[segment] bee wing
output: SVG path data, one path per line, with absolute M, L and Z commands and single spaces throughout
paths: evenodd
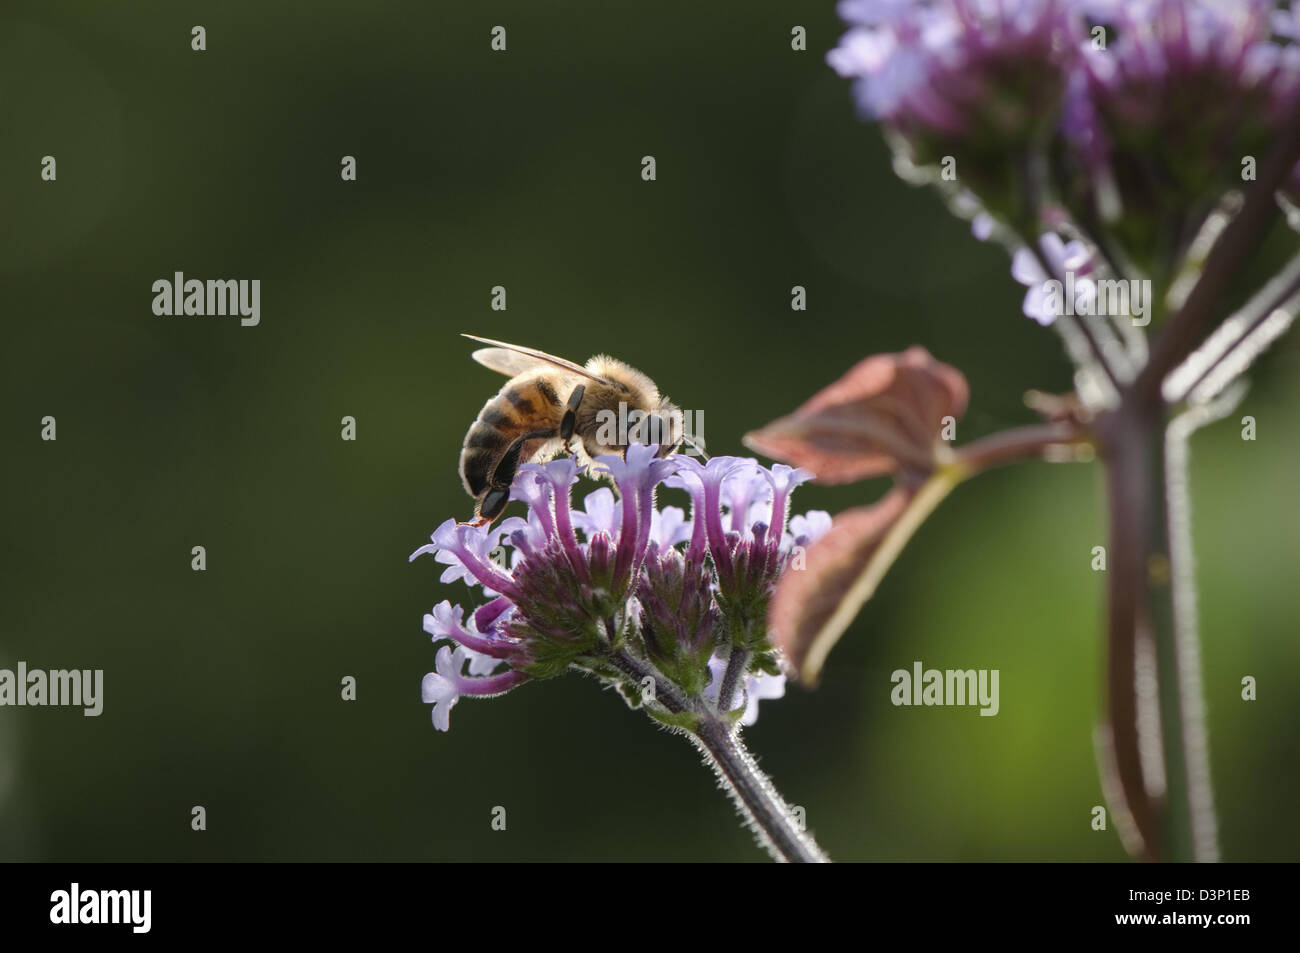
M 554 367 L 598 383 L 609 383 L 602 378 L 594 375 L 579 365 L 539 350 L 463 333 L 464 337 L 494 346 L 477 350 L 472 353 L 473 359 L 484 366 L 510 377 L 545 367 Z

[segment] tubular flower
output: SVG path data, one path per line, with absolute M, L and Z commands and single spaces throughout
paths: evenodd
M 425 631 L 439 644 L 434 671 L 425 676 L 422 695 L 432 706 L 435 728 L 447 730 L 449 711 L 459 698 L 498 695 L 524 682 L 579 669 L 618 687 L 631 704 L 652 703 L 643 675 L 679 698 L 705 705 L 717 698 L 718 659 L 730 659 L 732 645 L 742 646 L 747 664 L 740 707 L 728 711 L 748 724 L 756 715 L 757 697 L 777 697 L 778 658 L 766 637 L 767 603 L 792 551 L 825 531 L 830 519 L 824 512 L 788 518 L 790 492 L 812 474 L 779 464 L 768 470 L 750 459 L 717 456 L 704 465 L 682 455 L 659 459 L 653 446 L 631 445 L 625 454 L 597 457 L 588 475 L 606 478 L 614 484 L 587 494 L 580 509 L 572 504 L 572 487 L 584 473 L 571 458 L 519 467 L 510 497 L 525 504 L 527 511 L 492 528 L 445 521 L 410 558 L 430 553 L 443 566 L 443 582 L 463 581 L 483 594 L 482 603 L 469 611 L 444 599 L 425 618 Z M 655 505 L 660 486 L 684 488 L 691 499 L 690 516 L 680 507 Z

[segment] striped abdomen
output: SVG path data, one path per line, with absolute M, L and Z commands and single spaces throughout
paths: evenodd
M 493 472 L 513 441 L 521 435 L 538 431 L 558 431 L 568 393 L 561 393 L 564 382 L 552 374 L 515 377 L 486 403 L 467 433 L 460 459 L 460 474 L 466 490 L 472 497 L 479 498 L 488 487 Z M 519 455 L 519 463 L 526 462 L 547 440 L 538 438 L 526 442 Z

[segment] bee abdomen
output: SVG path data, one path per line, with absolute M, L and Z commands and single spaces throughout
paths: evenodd
M 489 452 L 503 449 L 509 444 L 510 434 L 494 425 L 486 423 L 480 418 L 471 428 L 467 435 L 464 447 L 468 450 L 483 452 Z
M 488 488 L 493 462 L 496 458 L 493 453 L 486 451 L 478 451 L 466 449 L 462 454 L 461 465 L 461 472 L 462 480 L 467 491 L 472 496 L 477 498 Z
M 543 379 L 510 382 L 486 404 L 466 435 L 460 462 L 461 478 L 468 493 L 477 498 L 489 488 L 493 472 L 509 446 L 520 435 L 541 430 L 556 429 L 559 425 L 561 398 L 553 385 Z

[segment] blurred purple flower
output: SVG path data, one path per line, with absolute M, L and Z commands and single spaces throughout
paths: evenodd
M 1091 253 L 1083 243 L 1077 240 L 1066 242 L 1054 233 L 1048 232 L 1040 237 L 1040 250 L 1052 270 L 1052 275 L 1045 272 L 1039 258 L 1027 248 L 1018 249 L 1013 256 L 1011 270 L 1013 278 L 1027 288 L 1022 307 L 1023 313 L 1044 326 L 1050 325 L 1059 315 L 1049 306 L 1049 293 L 1046 287 L 1048 281 L 1063 281 L 1067 274 L 1073 275 L 1077 313 L 1087 313 L 1087 301 L 1096 296 L 1096 285 L 1088 276 L 1091 272 Z
M 1018 109 L 1019 103 L 1001 94 L 1008 89 L 1018 90 L 1037 104 L 1043 83 L 1054 84 L 1059 76 L 1055 65 L 1063 56 L 1060 37 L 1070 27 L 1060 0 L 912 0 L 845 0 L 837 11 L 852 26 L 826 60 L 840 75 L 854 79 L 858 104 L 868 117 L 895 126 L 906 133 L 929 132 L 946 137 L 965 135 L 981 125 L 1011 131 L 1034 118 L 1030 109 Z

